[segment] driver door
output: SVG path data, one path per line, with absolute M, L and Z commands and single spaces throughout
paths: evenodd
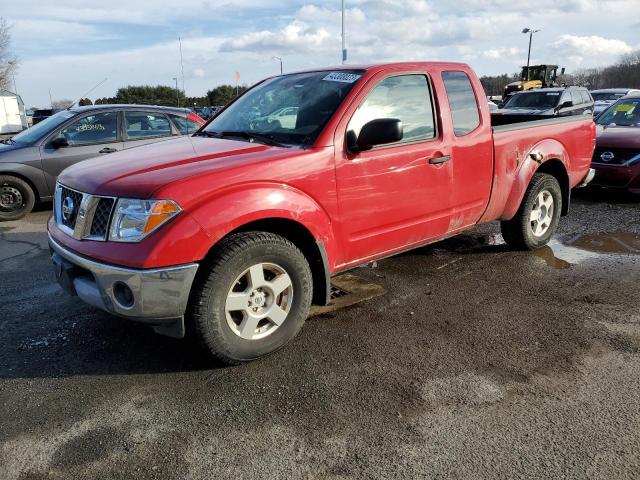
M 59 174 L 66 168 L 80 161 L 118 151 L 123 149 L 123 144 L 120 133 L 120 121 L 118 111 L 100 111 L 84 115 L 75 119 L 61 128 L 40 147 L 42 163 L 51 191 L 55 188 L 55 182 Z M 52 141 L 58 138 L 64 138 L 69 145 L 58 148 L 52 147 Z

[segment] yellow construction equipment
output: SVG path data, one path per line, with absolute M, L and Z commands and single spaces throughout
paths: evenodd
M 524 91 L 536 88 L 544 88 L 558 86 L 557 75 L 558 65 L 535 65 L 531 66 L 522 66 L 521 80 L 509 84 L 505 86 L 503 94 L 503 101 L 511 94 L 521 91 Z M 560 74 L 563 75 L 565 70 L 563 67 Z

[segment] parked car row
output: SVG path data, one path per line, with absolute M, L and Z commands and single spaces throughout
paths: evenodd
M 594 100 L 588 90 L 584 87 L 572 86 L 568 87 L 558 87 L 534 89 L 516 93 L 508 97 L 506 101 L 499 110 L 492 112 L 494 124 L 502 124 L 556 117 L 579 115 L 592 115 L 594 110 Z
M 593 155 L 592 165 L 596 172 L 593 184 L 611 188 L 624 189 L 635 194 L 640 194 L 640 91 L 636 90 L 620 98 L 612 104 L 596 118 L 597 130 L 597 139 L 596 148 Z
M 203 119 L 186 109 L 138 105 L 95 105 L 74 108 L 57 112 L 0 144 L 0 220 L 18 219 L 31 211 L 36 202 L 52 199 L 58 174 L 67 167 L 83 160 L 183 135 L 192 134 L 204 124 Z

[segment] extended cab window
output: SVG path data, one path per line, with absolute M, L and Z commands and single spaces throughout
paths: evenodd
M 152 112 L 125 112 L 125 121 L 127 137 L 130 139 L 135 139 L 149 137 L 170 136 L 172 133 L 168 118 L 163 114 Z
M 105 112 L 88 115 L 84 117 L 64 128 L 59 132 L 58 137 L 64 137 L 70 146 L 105 143 L 109 142 L 116 141 L 118 136 L 117 131 L 117 112 Z
M 356 138 L 363 125 L 372 120 L 383 118 L 392 118 L 401 120 L 403 127 L 403 138 L 401 143 L 433 138 L 435 134 L 433 109 L 429 84 L 425 76 L 416 74 L 389 77 L 381 81 L 370 93 L 354 114 L 349 123 L 347 130 L 354 131 Z
M 464 72 L 458 71 L 450 71 L 441 73 L 444 82 L 452 117 L 455 136 L 462 136 L 467 134 L 476 129 L 480 123 L 480 117 L 475 95 L 469 78 Z

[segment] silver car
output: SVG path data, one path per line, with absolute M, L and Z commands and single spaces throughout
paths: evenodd
M 607 89 L 603 89 L 593 90 L 590 92 L 595 102 L 594 107 L 594 116 L 597 116 L 618 100 L 629 93 L 640 92 L 640 90 L 625 88 L 609 88 Z
M 80 161 L 125 149 L 160 141 L 173 137 L 194 133 L 204 122 L 200 117 L 186 109 L 139 105 L 97 105 L 68 109 L 57 113 L 11 138 L 0 143 L 0 220 L 15 220 L 29 213 L 37 202 L 51 200 L 54 191 L 57 176 L 67 167 Z

